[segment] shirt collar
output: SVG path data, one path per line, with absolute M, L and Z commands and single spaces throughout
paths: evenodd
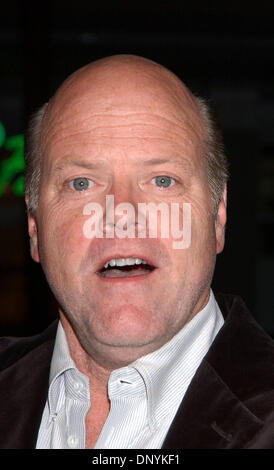
M 65 371 L 69 369 L 76 369 L 75 363 L 71 357 L 65 333 L 60 320 L 59 320 L 57 331 L 54 349 L 51 363 L 50 374 L 50 384 L 61 374 Z
M 89 381 L 88 377 L 81 373 L 77 368 L 72 358 L 71 357 L 65 333 L 61 323 L 61 321 L 59 321 L 50 369 L 49 386 L 48 397 L 50 413 L 54 415 L 63 404 L 64 396 L 72 399 L 79 400 L 89 401 Z

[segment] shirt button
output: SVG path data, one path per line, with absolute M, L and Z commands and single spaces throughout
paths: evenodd
M 72 435 L 68 437 L 67 442 L 68 446 L 71 448 L 76 448 L 79 442 L 79 440 L 76 436 Z
M 83 387 L 83 384 L 80 382 L 75 382 L 74 384 L 74 388 L 76 391 L 80 391 Z

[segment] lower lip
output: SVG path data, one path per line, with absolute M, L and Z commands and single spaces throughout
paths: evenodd
M 100 280 L 104 281 L 105 282 L 119 283 L 123 282 L 134 282 L 138 281 L 147 280 L 157 269 L 158 268 L 154 268 L 153 270 L 145 274 L 137 275 L 122 277 L 104 277 L 100 276 L 97 272 L 96 274 Z

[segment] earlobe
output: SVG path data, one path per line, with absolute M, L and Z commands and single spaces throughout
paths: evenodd
M 40 262 L 39 252 L 38 245 L 37 221 L 35 215 L 34 215 L 29 207 L 28 200 L 27 196 L 26 199 L 26 203 L 28 210 L 28 231 L 30 239 L 30 250 L 31 256 L 35 262 Z
M 225 241 L 225 237 L 226 215 L 227 197 L 227 193 L 226 186 L 224 189 L 222 198 L 219 204 L 216 220 L 215 224 L 216 236 L 216 254 L 221 253 L 224 247 Z

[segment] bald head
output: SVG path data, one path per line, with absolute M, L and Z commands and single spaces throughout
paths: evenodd
M 38 113 L 31 126 L 30 146 L 27 157 L 26 192 L 30 199 L 30 206 L 33 210 L 38 202 L 38 186 L 41 172 L 37 165 L 38 157 L 42 158 L 46 143 L 56 135 L 62 135 L 64 127 L 71 126 L 71 133 L 76 122 L 82 121 L 83 126 L 89 131 L 89 123 L 96 118 L 100 128 L 104 117 L 107 126 L 109 117 L 115 115 L 120 118 L 121 130 L 123 126 L 123 117 L 133 113 L 136 119 L 139 113 L 150 115 L 151 111 L 160 118 L 166 119 L 168 114 L 171 127 L 173 122 L 179 122 L 183 131 L 187 128 L 188 133 L 201 142 L 201 146 L 207 144 L 208 151 L 210 138 L 212 128 L 210 116 L 207 109 L 202 101 L 194 97 L 178 77 L 164 67 L 150 60 L 140 57 L 129 55 L 119 55 L 105 58 L 89 64 L 81 68 L 66 79 L 49 102 Z M 214 189 L 214 181 L 208 183 L 215 192 L 223 186 L 226 171 L 223 167 L 222 182 L 218 183 Z M 220 155 L 220 146 L 218 141 L 219 149 L 215 146 Z M 216 200 L 220 196 L 213 194 Z M 209 153 L 204 149 L 204 154 Z
M 49 103 L 43 124 L 43 129 L 56 125 L 57 114 L 59 119 L 63 120 L 73 111 L 82 113 L 84 108 L 94 109 L 94 113 L 117 113 L 130 112 L 134 109 L 144 110 L 149 113 L 152 109 L 162 115 L 168 112 L 172 115 L 178 115 L 198 134 L 205 134 L 204 125 L 197 102 L 191 93 L 181 81 L 171 72 L 162 66 L 148 59 L 130 55 L 119 55 L 102 59 L 87 65 L 74 73 L 63 83 Z
M 173 73 L 162 66 L 150 60 L 141 57 L 129 55 L 117 55 L 98 60 L 87 65 L 78 70 L 67 78 L 57 91 L 51 102 L 54 106 L 58 101 L 63 104 L 69 99 L 74 99 L 78 96 L 87 93 L 93 93 L 97 98 L 105 101 L 121 94 L 121 96 L 129 93 L 138 94 L 143 88 L 148 89 L 155 97 L 160 90 L 173 97 L 174 101 L 184 99 L 188 105 L 197 109 L 197 106 L 191 93 L 179 79 Z

